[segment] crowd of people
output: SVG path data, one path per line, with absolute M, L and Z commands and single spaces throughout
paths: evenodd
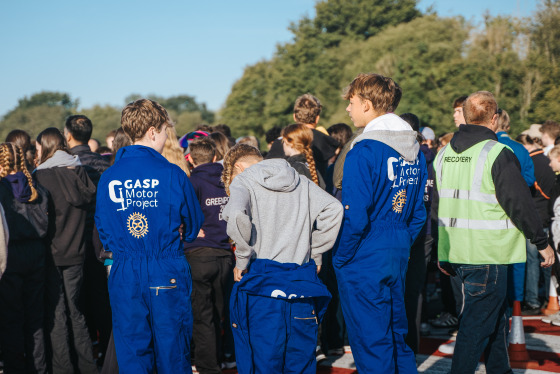
M 509 136 L 509 116 L 490 92 L 481 91 L 457 98 L 452 107 L 457 132 L 437 135 L 413 113 L 395 114 L 404 92 L 393 79 L 376 74 L 360 74 L 343 90 L 348 112 L 355 129 L 341 122 L 325 128 L 319 121 L 323 105 L 309 93 L 295 99 L 292 124 L 267 131 L 265 147 L 252 135 L 233 138 L 228 125 L 204 126 L 179 137 L 165 108 L 150 99 L 139 99 L 122 110 L 121 127 L 107 135 L 105 146 L 91 137 L 94 124 L 85 115 L 68 116 L 63 131 L 49 126 L 33 139 L 24 129 L 12 130 L 0 147 L 0 349 L 5 373 L 190 373 L 194 369 L 209 374 L 236 367 L 239 373 L 314 373 L 319 360 L 351 350 L 359 373 L 415 373 L 420 341 L 429 324 L 457 335 L 456 342 L 439 347 L 443 353 L 453 353 L 452 373 L 474 373 L 482 354 L 489 372 L 511 372 L 507 351 L 508 319 L 512 302 L 523 302 L 523 313 L 537 315 L 548 299 L 551 270 L 560 238 L 560 144 L 560 124 L 550 121 L 533 125 L 514 140 Z M 426 285 L 436 282 L 441 290 L 441 313 L 430 320 L 425 301 L 434 297 Z M 546 319 L 560 327 L 560 313 Z

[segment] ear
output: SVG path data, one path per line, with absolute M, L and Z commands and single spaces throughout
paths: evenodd
M 295 123 L 297 123 L 296 116 L 295 118 L 295 113 L 293 113 L 293 119 Z
M 319 121 L 320 117 L 319 114 L 316 118 L 315 123 L 315 125 L 317 125 Z
M 191 155 L 189 152 L 188 157 L 188 161 L 193 165 L 195 165 Z
M 217 158 L 217 156 L 215 155 L 212 160 L 212 162 L 216 162 Z M 190 154 L 189 155 L 190 157 Z
M 238 173 L 242 173 L 245 169 L 245 165 L 241 164 L 243 163 L 237 162 L 234 164 L 234 168 L 235 168 L 240 172 Z
M 72 141 L 73 139 L 73 138 L 72 134 L 68 131 L 66 131 L 68 130 L 64 131 L 66 139 L 66 140 L 68 143 Z
M 148 129 L 148 133 L 150 137 L 151 140 L 154 141 L 155 141 L 155 137 L 157 132 L 155 127 L 153 126 Z
M 366 99 L 362 99 L 362 108 L 364 112 L 364 113 L 369 111 L 373 111 L 374 110 L 373 105 L 371 101 Z

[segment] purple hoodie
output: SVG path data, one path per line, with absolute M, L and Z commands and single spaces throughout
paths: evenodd
M 227 195 L 223 184 L 220 179 L 224 167 L 219 163 L 207 163 L 199 166 L 193 169 L 191 174 L 190 181 L 194 189 L 197 196 L 205 218 L 202 228 L 204 232 L 205 236 L 196 238 L 192 243 L 184 243 L 185 252 L 200 247 L 207 247 L 230 250 L 229 238 L 226 232 L 227 222 L 223 220 L 222 211 L 229 199 Z

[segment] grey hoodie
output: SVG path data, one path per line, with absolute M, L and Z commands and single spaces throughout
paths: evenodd
M 317 265 L 321 265 L 321 255 L 332 248 L 336 240 L 343 216 L 343 211 L 341 203 L 305 177 L 299 175 L 284 159 L 268 159 L 254 165 L 235 177 L 230 186 L 230 199 L 223 211 L 223 216 L 227 223 L 227 233 L 236 244 L 237 269 L 243 270 L 247 268 L 252 257 L 273 260 L 282 263 L 296 263 L 300 265 L 314 259 Z
M 397 151 L 406 161 L 411 162 L 415 161 L 419 153 L 420 146 L 416 139 L 417 134 L 414 130 L 406 131 L 374 130 L 372 131 L 365 132 L 360 135 L 353 141 L 352 146 L 361 141 L 367 139 L 376 140 L 385 144 Z
M 58 150 L 53 154 L 53 156 L 48 159 L 37 166 L 37 170 L 41 170 L 46 169 L 57 167 L 71 167 L 82 166 L 80 161 L 79 156 L 70 154 L 64 151 Z

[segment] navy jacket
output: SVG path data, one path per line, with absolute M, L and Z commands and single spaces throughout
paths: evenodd
M 222 211 L 229 199 L 220 178 L 224 167 L 219 163 L 208 163 L 196 167 L 192 171 L 190 179 L 204 215 L 205 220 L 202 229 L 204 232 L 204 237 L 197 237 L 192 243 L 184 243 L 185 250 L 200 247 L 209 247 L 230 250 L 229 238 L 226 231 L 227 227 L 227 223 L 222 217 Z

